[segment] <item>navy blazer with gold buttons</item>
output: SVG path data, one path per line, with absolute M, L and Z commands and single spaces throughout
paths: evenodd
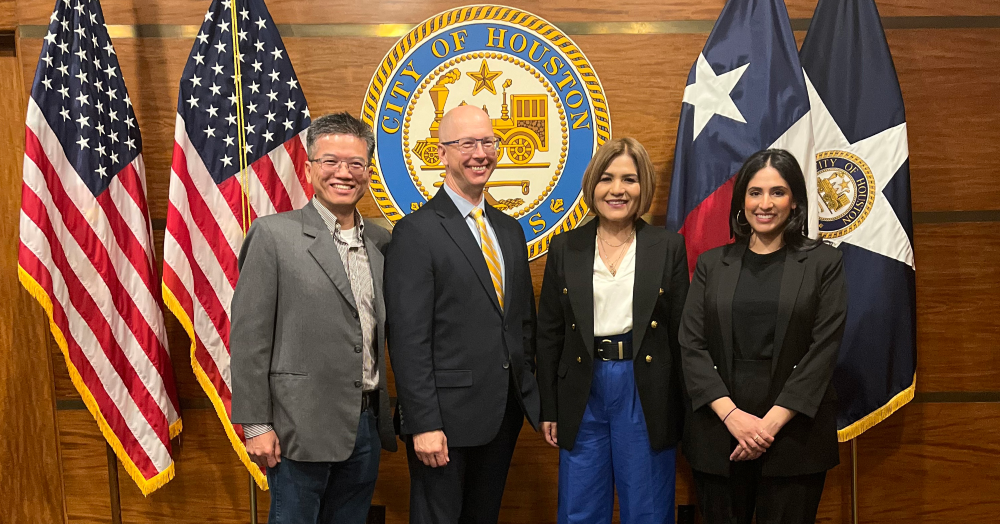
M 537 333 L 537 376 L 541 398 L 541 420 L 558 422 L 558 446 L 572 450 L 589 397 L 594 362 L 594 323 L 593 278 L 597 219 L 579 228 L 553 237 L 549 250 L 539 302 Z M 673 446 L 680 440 L 684 414 L 678 329 L 689 282 L 684 240 L 679 234 L 651 226 L 639 219 L 636 223 L 636 256 L 633 295 L 633 352 L 635 380 L 646 421 L 651 448 L 659 450 Z

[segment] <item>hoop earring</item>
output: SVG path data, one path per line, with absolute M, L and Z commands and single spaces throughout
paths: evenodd
M 748 220 L 747 220 L 744 215 L 744 222 L 740 222 L 739 218 L 740 220 L 741 213 L 744 213 L 742 209 L 741 209 L 737 211 L 736 219 L 736 223 L 741 226 L 749 226 L 749 224 Z

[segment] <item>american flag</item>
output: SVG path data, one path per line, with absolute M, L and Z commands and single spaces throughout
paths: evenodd
M 242 426 L 231 424 L 231 393 L 229 337 L 231 299 L 238 277 L 237 258 L 248 224 L 258 216 L 300 208 L 312 197 L 312 188 L 305 178 L 305 131 L 310 121 L 306 101 L 281 40 L 263 0 L 229 1 L 214 0 L 205 16 L 181 80 L 169 193 L 169 203 L 164 246 L 163 289 L 166 304 L 184 326 L 191 340 L 191 359 L 196 377 L 213 403 L 234 448 L 261 488 L 266 489 L 266 477 L 249 459 L 244 446 Z M 246 170 L 241 173 L 241 134 L 245 135 Z M 242 127 L 236 88 L 236 79 L 242 84 Z M 241 74 L 237 77 L 233 55 L 239 58 Z
M 170 439 L 181 431 L 178 400 L 167 345 L 147 205 L 141 138 L 119 64 L 97 0 L 57 0 L 45 37 L 28 104 L 20 222 L 19 269 L 20 281 L 46 310 L 54 338 L 64 354 L 71 379 L 110 445 L 145 496 L 172 479 L 174 472 Z

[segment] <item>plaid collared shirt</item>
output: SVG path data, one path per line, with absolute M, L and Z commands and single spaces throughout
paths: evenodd
M 314 197 L 311 202 L 317 210 L 332 235 L 349 279 L 357 308 L 362 329 L 363 341 L 363 387 L 366 392 L 378 389 L 379 377 L 374 348 L 375 328 L 374 294 L 373 281 L 368 257 L 364 242 L 364 222 L 357 210 L 354 211 L 355 227 L 344 234 L 339 223 L 334 215 Z

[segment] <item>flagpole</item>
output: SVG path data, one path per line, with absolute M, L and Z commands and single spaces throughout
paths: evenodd
M 258 524 L 257 496 L 256 484 L 252 474 L 249 474 L 250 511 L 251 513 L 250 520 L 250 524 Z
M 852 468 L 852 507 L 853 523 L 858 524 L 859 520 L 858 513 L 858 493 L 857 486 L 858 482 L 857 467 L 857 437 L 851 440 Z
M 110 500 L 111 518 L 112 524 L 121 524 L 120 489 L 118 475 L 118 461 L 114 450 L 108 442 L 106 446 Z

